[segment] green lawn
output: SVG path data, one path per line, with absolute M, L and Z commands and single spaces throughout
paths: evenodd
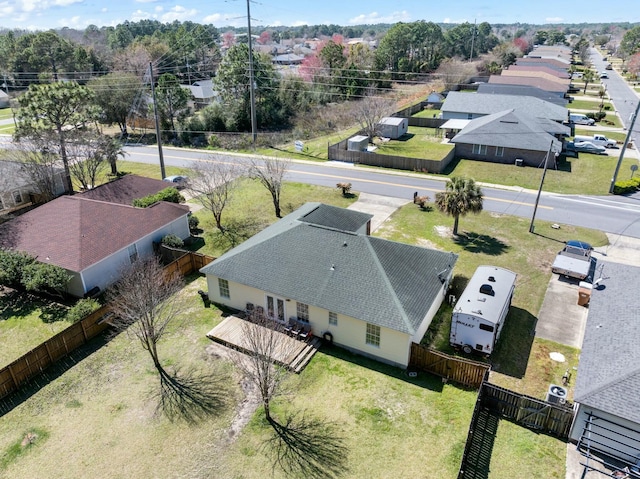
M 414 114 L 413 117 L 420 118 L 438 118 L 441 111 L 437 109 L 424 109 Z
M 376 142 L 378 149 L 375 151 L 380 154 L 403 156 L 413 158 L 440 160 L 447 156 L 454 146 L 450 144 L 443 144 L 441 136 L 437 129 L 432 128 L 410 127 L 406 136 L 398 140 L 391 140 L 387 142 Z
M 3 108 L 5 109 L 0 109 L 0 120 L 3 120 L 8 119 L 13 117 L 13 114 L 11 108 Z
M 0 289 L 0 349 L 0 368 L 5 366 L 65 328 L 70 324 L 63 320 L 67 310 L 65 306 L 49 301 L 44 300 L 26 293 L 9 293 Z
M 626 136 L 626 132 L 620 132 L 606 131 L 604 132 L 597 132 L 604 134 L 607 138 L 616 140 L 616 141 L 621 143 L 625 140 Z M 590 136 L 594 134 L 594 130 L 589 130 L 585 128 L 575 128 L 575 135 Z M 612 156 L 617 156 L 616 150 L 609 150 L 608 153 L 614 155 Z
M 607 150 L 609 156 L 580 153 L 578 158 L 569 158 L 559 162 L 558 170 L 549 169 L 545 178 L 544 191 L 569 194 L 604 195 L 608 194 L 611 179 L 620 151 L 615 149 Z M 471 177 L 480 182 L 516 186 L 534 190 L 539 189 L 542 169 L 501 164 L 468 160 L 461 160 L 455 164 L 453 169 L 448 176 L 466 176 Z M 637 160 L 631 156 L 625 156 L 620 172 L 629 171 L 631 164 L 637 164 Z
M 567 106 L 572 110 L 587 110 L 598 111 L 599 109 L 600 101 L 578 100 L 574 100 Z M 610 109 L 613 109 L 611 102 L 604 100 L 604 107 L 609 106 Z

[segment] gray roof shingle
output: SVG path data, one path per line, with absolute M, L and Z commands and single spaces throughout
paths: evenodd
M 356 232 L 368 222 L 373 216 L 373 215 L 337 207 L 316 203 L 318 205 L 310 211 L 299 218 L 300 220 L 308 223 L 340 230 L 348 232 Z
M 640 311 L 635 305 L 634 301 L 637 296 L 637 285 L 640 278 L 640 268 L 616 263 L 598 261 L 605 266 L 603 270 L 605 279 L 602 283 L 603 289 L 594 289 L 592 293 L 574 394 L 575 401 L 584 405 L 595 408 L 640 424 L 640 396 L 637 392 L 640 388 Z
M 438 274 L 447 279 L 457 259 L 455 254 L 394 242 L 361 234 L 331 229 L 301 221 L 302 217 L 317 208 L 317 204 L 307 204 L 201 269 L 202 273 L 209 274 L 334 312 L 363 320 L 384 327 L 411 334 L 416 332 L 443 285 Z M 343 210 L 343 216 L 358 212 Z

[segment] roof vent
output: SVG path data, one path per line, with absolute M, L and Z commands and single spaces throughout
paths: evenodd
M 489 282 L 494 282 L 496 281 L 494 276 L 489 276 L 488 279 Z
M 496 294 L 495 293 L 491 285 L 487 284 L 483 284 L 480 288 L 480 293 L 485 294 L 490 296 L 494 296 Z
M 343 246 L 346 247 L 347 246 L 347 242 L 345 241 L 344 240 Z
M 335 269 L 335 265 L 332 264 L 330 268 L 330 271 L 334 271 Z

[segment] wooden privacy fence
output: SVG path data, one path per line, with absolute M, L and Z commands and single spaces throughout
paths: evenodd
M 409 365 L 410 368 L 417 369 L 437 375 L 450 381 L 458 383 L 471 388 L 478 389 L 487 375 L 491 365 L 483 363 L 453 356 L 431 349 L 416 343 L 412 343 Z
M 106 305 L 78 322 L 71 325 L 0 370 L 0 399 L 18 390 L 25 382 L 41 373 L 47 368 L 105 330 L 109 326 L 108 319 L 110 312 L 110 306 Z M 187 252 L 186 254 L 166 266 L 165 270 L 170 272 L 179 271 L 183 276 L 198 270 L 216 258 L 193 252 Z
M 482 386 L 479 393 L 482 402 L 482 406 L 487 408 L 492 412 L 519 425 L 564 439 L 568 438 L 574 414 L 571 404 L 557 404 L 538 399 L 522 394 L 485 382 Z

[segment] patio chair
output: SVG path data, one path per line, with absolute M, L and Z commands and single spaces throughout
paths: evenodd
M 301 329 L 297 334 L 298 339 L 305 341 L 309 340 L 311 337 L 311 327 L 307 325 L 303 325 Z
M 285 334 L 292 335 L 297 325 L 295 318 L 290 318 L 288 322 L 284 327 Z

